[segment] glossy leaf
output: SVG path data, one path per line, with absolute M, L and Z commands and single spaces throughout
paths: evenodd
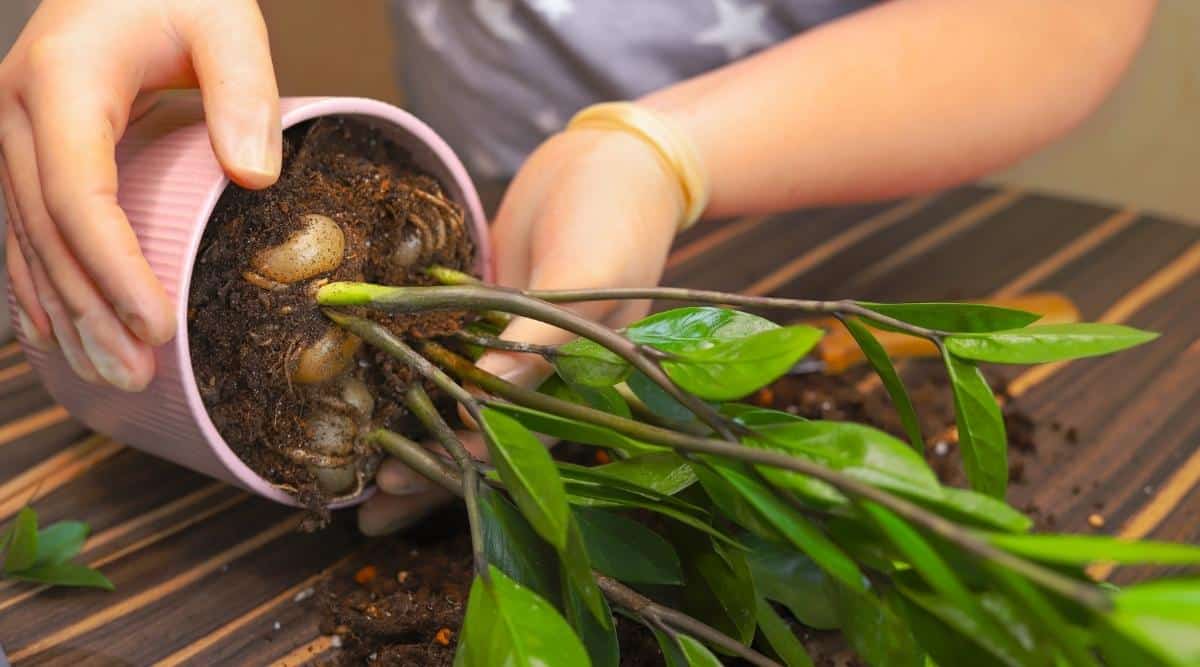
M 679 559 L 672 545 L 664 538 L 643 524 L 616 513 L 597 509 L 576 508 L 574 512 L 593 566 L 601 572 L 623 582 L 668 585 L 680 585 L 684 583 L 683 575 Z
M 984 631 L 980 626 L 977 618 L 963 613 L 959 607 L 936 595 L 904 588 L 902 612 L 923 649 L 929 652 L 938 665 L 952 665 L 969 664 L 981 667 L 1023 667 L 1033 663 L 1032 656 L 1011 638 L 995 642 L 996 634 Z
M 559 568 L 557 556 L 545 541 L 540 538 L 514 505 L 500 493 L 483 484 L 481 488 L 480 503 L 483 526 L 484 550 L 489 563 L 499 568 L 517 583 L 530 589 L 537 594 L 547 599 L 557 599 L 559 595 L 559 583 L 556 574 Z
M 627 327 L 623 332 L 628 339 L 637 343 L 652 346 L 663 351 L 673 353 L 710 347 L 720 341 L 743 338 L 765 331 L 780 328 L 774 322 L 755 315 L 731 309 L 703 306 L 677 308 L 654 314 Z
M 643 454 L 597 467 L 593 469 L 629 483 L 667 495 L 675 495 L 695 483 L 697 478 L 691 464 L 673 451 Z
M 568 383 L 592 387 L 610 387 L 625 380 L 631 369 L 630 365 L 622 358 L 599 344 L 589 339 L 580 338 L 559 346 L 556 351 L 554 359 L 555 368 L 561 378 Z
M 1101 323 L 1070 323 L 1040 326 L 981 334 L 950 336 L 944 343 L 951 353 L 961 358 L 985 362 L 1015 364 L 1036 364 L 1109 354 L 1148 342 L 1158 337 L 1156 334 L 1121 325 Z
M 631 418 L 631 413 L 629 406 L 616 389 L 609 387 L 592 387 L 575 384 L 569 384 L 557 375 L 552 375 L 539 386 L 538 391 L 566 401 L 590 407 L 626 418 Z
M 786 539 L 811 558 L 823 570 L 852 591 L 866 591 L 866 578 L 853 561 L 814 524 L 748 473 L 748 469 L 734 464 L 712 460 L 712 467 L 728 482 Z
M 858 655 L 875 667 L 925 667 L 924 654 L 897 610 L 901 602 L 890 594 L 882 598 L 872 594 L 855 593 L 832 583 L 837 592 L 835 598 L 838 606 L 839 622 L 845 636 Z
M 944 516 L 966 523 L 1014 533 L 1022 533 L 1027 531 L 1034 525 L 1030 518 L 1001 500 L 971 490 L 948 487 L 943 487 L 940 497 L 926 498 L 911 498 L 915 501 L 937 511 Z
M 661 362 L 663 369 L 672 380 L 683 389 L 703 399 L 718 401 L 733 400 L 749 394 L 779 378 L 815 346 L 822 334 L 821 330 L 807 326 L 792 326 L 764 331 L 747 337 L 716 341 L 709 346 L 672 352 L 672 358 Z
M 778 422 L 766 429 L 757 428 L 758 436 L 747 436 L 742 440 L 750 446 L 784 452 L 820 463 L 869 484 L 907 495 L 940 495 L 940 484 L 924 459 L 909 446 L 888 434 L 870 427 L 849 422 L 808 421 L 796 419 L 790 423 Z M 827 484 L 797 473 L 759 465 L 759 471 L 774 483 L 797 492 L 808 501 L 829 505 L 845 503 L 844 497 Z
M 753 504 L 748 501 L 738 489 L 715 470 L 707 466 L 697 466 L 695 469 L 705 493 L 714 507 L 730 521 L 751 534 L 777 541 L 787 541 Z
M 38 534 L 36 564 L 40 565 L 45 564 L 66 562 L 78 555 L 82 548 L 89 532 L 88 524 L 77 521 L 60 521 L 40 530 Z
M 686 584 L 681 593 L 684 611 L 709 624 L 742 643 L 748 643 L 753 639 L 756 623 L 755 619 L 757 596 L 744 553 L 723 547 L 704 534 L 690 529 L 671 526 L 668 536 L 674 545 L 683 565 Z
M 857 303 L 876 312 L 916 326 L 948 332 L 986 332 L 1021 328 L 1039 320 L 1042 316 L 1030 312 L 985 304 L 938 302 L 889 304 L 866 302 Z M 871 325 L 884 330 L 897 330 L 893 327 L 870 320 Z
M 1096 633 L 1101 637 L 1105 654 L 1110 657 L 1110 664 L 1160 664 L 1193 667 L 1200 664 L 1200 579 L 1154 581 L 1128 587 L 1114 596 L 1115 610 L 1102 620 L 1104 627 Z
M 757 590 L 762 597 L 784 605 L 803 624 L 816 629 L 826 630 L 838 627 L 836 613 L 827 582 L 828 576 L 807 556 L 786 544 L 767 540 L 751 535 L 747 535 L 740 538 L 747 545 L 746 558 Z
M 702 643 L 688 635 L 680 634 L 675 637 L 679 647 L 688 667 L 722 667 L 722 662 L 706 647 Z
M 1100 667 L 1092 652 L 1085 643 L 1084 639 L 1043 592 L 1025 578 L 998 565 L 983 562 L 983 567 L 998 586 L 1030 622 L 1040 636 L 1060 650 L 1067 659 L 1068 664 Z
M 907 391 L 887 352 L 867 327 L 855 318 L 846 318 L 843 323 L 864 354 L 867 360 L 880 378 L 898 414 L 910 444 L 918 452 L 924 452 L 924 440 L 916 410 Z
M 604 628 L 609 628 L 612 623 L 611 615 L 604 601 L 604 597 L 594 580 L 588 549 L 578 522 L 573 515 L 568 527 L 566 548 L 560 552 L 560 561 L 564 576 L 596 621 Z
M 740 544 L 710 524 L 710 518 L 706 510 L 684 503 L 674 504 L 667 501 L 675 500 L 667 495 L 658 500 L 651 499 L 642 494 L 634 493 L 605 486 L 598 486 L 573 482 L 568 480 L 566 484 L 569 502 L 574 506 L 583 507 L 642 509 L 670 518 L 684 525 L 706 533 L 712 537 L 734 548 L 741 548 Z
M 967 613 L 977 612 L 975 600 L 945 561 L 917 531 L 889 510 L 873 502 L 863 501 L 860 506 L 864 513 L 884 536 L 935 591 Z
M 788 667 L 812 667 L 813 662 L 802 644 L 786 623 L 765 599 L 759 598 L 757 608 L 757 615 L 758 631 L 775 654 Z
M 630 375 L 626 382 L 627 387 L 652 413 L 667 423 L 674 426 L 682 426 L 692 424 L 700 424 L 694 413 L 670 395 L 657 384 L 640 371 L 635 370 Z
M 66 562 L 51 562 L 16 571 L 8 572 L 6 576 L 17 580 L 57 586 L 62 586 L 96 588 L 111 591 L 115 588 L 111 581 L 100 572 L 82 565 Z
M 1200 565 L 1200 547 L 1188 544 L 1150 541 L 1136 541 L 1104 536 L 1058 534 L 989 534 L 987 539 L 993 544 L 1010 552 L 1035 560 L 1066 565 L 1087 565 L 1093 563 L 1180 565 Z
M 29 507 L 24 507 L 18 513 L 9 529 L 4 554 L 3 568 L 5 573 L 10 574 L 27 569 L 34 565 L 37 559 L 38 543 L 37 513 Z
M 472 585 L 455 664 L 464 667 L 488 667 L 495 665 L 531 666 L 544 665 L 591 665 L 586 649 L 568 624 L 549 602 L 513 581 L 498 568 L 490 566 L 490 584 L 477 577 Z
M 572 586 L 566 586 L 564 609 L 567 619 L 583 643 L 594 667 L 619 667 L 620 659 L 619 639 L 617 635 L 615 622 L 612 622 L 612 615 L 607 602 L 601 597 L 601 603 L 609 623 L 605 625 L 598 622 L 588 610 L 579 593 Z
M 689 667 L 687 659 L 677 641 L 671 636 L 657 629 L 651 628 L 653 634 L 663 655 L 665 667 Z
M 547 450 L 530 431 L 510 416 L 489 407 L 482 411 L 484 429 L 491 458 L 508 491 L 525 517 L 540 536 L 561 552 L 566 548 L 570 512 L 565 490 L 557 469 Z
M 993 393 L 979 369 L 971 363 L 946 352 L 944 358 L 951 382 L 960 444 L 965 472 L 973 489 L 1002 500 L 1006 492 L 1008 474 L 1007 451 L 1007 438 L 1002 414 Z
M 505 414 L 530 430 L 564 440 L 589 445 L 623 450 L 629 452 L 645 452 L 664 451 L 663 448 L 650 445 L 625 436 L 610 429 L 509 403 L 495 403 L 488 409 Z

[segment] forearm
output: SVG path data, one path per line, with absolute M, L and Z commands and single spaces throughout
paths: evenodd
M 1153 0 L 1100 0 L 1084 3 L 1044 0 L 896 0 L 803 34 L 758 55 L 647 96 L 642 102 L 670 114 L 696 141 L 713 183 L 707 217 L 768 212 L 806 206 L 878 199 L 940 188 L 975 178 L 1013 162 L 1060 136 L 1087 116 L 1115 85 L 1140 43 L 1153 11 Z

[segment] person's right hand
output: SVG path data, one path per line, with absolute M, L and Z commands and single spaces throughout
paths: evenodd
M 114 1 L 44 0 L 0 66 L 0 178 L 8 211 L 7 263 L 24 334 L 37 345 L 56 339 L 69 363 L 82 378 L 132 391 L 144 389 L 154 373 L 152 347 L 171 340 L 175 327 L 173 307 L 144 257 L 124 213 L 118 206 L 114 147 L 132 117 L 149 106 L 155 90 L 200 86 L 214 153 L 235 183 L 250 188 L 265 188 L 278 178 L 281 160 L 281 134 L 277 90 L 264 21 L 255 0 L 123 0 Z

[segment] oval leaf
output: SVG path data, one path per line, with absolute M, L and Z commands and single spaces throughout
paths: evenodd
M 608 511 L 596 509 L 576 508 L 575 513 L 592 565 L 601 572 L 621 581 L 632 583 L 672 585 L 680 585 L 684 583 L 680 561 L 674 549 L 668 541 L 649 528 L 627 517 Z
M 760 598 L 757 607 L 757 619 L 759 631 L 774 652 L 783 662 L 788 667 L 812 667 L 812 661 L 804 647 L 788 625 L 765 599 Z
M 59 521 L 41 530 L 38 535 L 36 565 L 65 562 L 75 557 L 81 550 L 89 532 L 88 524 L 77 521 Z
M 38 544 L 37 513 L 29 507 L 24 507 L 18 513 L 12 525 L 7 531 L 7 540 L 3 554 L 4 558 L 3 565 L 4 572 L 11 574 L 18 571 L 26 570 L 35 564 L 37 558 Z
M 847 318 L 842 322 L 863 352 L 866 358 L 881 380 L 897 412 L 910 443 L 916 452 L 924 452 L 924 441 L 918 416 L 906 389 L 887 352 L 871 332 L 857 318 Z
M 521 512 L 540 536 L 561 552 L 566 546 L 570 512 L 565 490 L 557 468 L 547 450 L 533 434 L 516 420 L 494 409 L 486 408 L 482 411 L 484 431 L 492 461 Z
M 675 495 L 695 483 L 697 478 L 691 464 L 673 452 L 644 454 L 596 467 L 595 471 L 624 480 L 625 482 L 668 495 Z
M 733 400 L 747 395 L 779 378 L 812 349 L 822 336 L 821 330 L 806 326 L 792 326 L 764 331 L 747 337 L 716 341 L 704 347 L 676 350 L 670 359 L 661 362 L 664 370 L 671 379 L 683 389 L 701 398 L 717 401 Z
M 640 442 L 604 427 L 509 403 L 495 403 L 488 409 L 505 414 L 518 422 L 526 428 L 552 437 L 581 444 L 617 449 L 629 452 L 663 452 L 663 448 Z
M 489 563 L 501 569 L 515 581 L 547 599 L 557 599 L 559 592 L 559 584 L 556 574 L 559 567 L 556 555 L 537 534 L 517 509 L 499 492 L 486 485 L 481 485 L 480 502 L 485 553 Z
M 516 584 L 497 568 L 489 566 L 490 584 L 477 577 L 472 585 L 455 663 L 464 667 L 489 667 L 493 665 L 533 666 L 542 665 L 591 665 L 584 646 L 568 624 L 552 605 L 528 589 Z
M 62 586 L 96 588 L 111 591 L 115 588 L 111 581 L 100 572 L 82 565 L 67 562 L 38 565 L 19 571 L 7 573 L 12 579 L 56 586 Z
M 1069 565 L 1085 565 L 1096 563 L 1179 565 L 1200 565 L 1200 547 L 1185 544 L 1149 541 L 1134 541 L 1104 536 L 1074 535 L 1049 535 L 991 534 L 986 537 L 993 544 L 1015 554 L 1039 561 Z
M 1008 479 L 1007 438 L 1003 416 L 993 393 L 979 369 L 973 364 L 946 352 L 943 356 L 951 382 L 960 444 L 965 472 L 973 489 L 999 499 L 1004 499 Z
M 568 383 L 592 387 L 610 387 L 623 381 L 630 372 L 630 365 L 623 359 L 606 348 L 591 340 L 580 338 L 572 341 L 558 347 L 554 356 L 555 369 L 561 378 Z
M 916 326 L 948 332 L 987 332 L 1021 328 L 1039 320 L 1042 316 L 1030 312 L 985 304 L 938 302 L 887 304 L 867 302 L 857 302 L 873 311 Z M 894 327 L 870 321 L 871 325 L 881 329 L 895 331 Z
M 740 538 L 748 547 L 746 556 L 756 588 L 762 597 L 782 604 L 802 623 L 810 627 L 822 630 L 837 628 L 835 611 L 828 587 L 826 574 L 807 556 L 786 544 L 767 540 L 751 535 L 745 535 Z
M 1099 323 L 1073 323 L 1029 327 L 1020 329 L 981 334 L 949 336 L 945 343 L 950 352 L 961 358 L 994 363 L 1019 364 L 1037 364 L 1109 354 L 1154 340 L 1158 334 L 1120 325 Z

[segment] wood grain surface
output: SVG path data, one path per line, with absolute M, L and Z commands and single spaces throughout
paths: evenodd
M 1053 508 L 1059 529 L 1200 542 L 1200 275 L 1200 229 L 1122 209 L 1118 210 L 1022 191 L 967 187 L 924 198 L 867 206 L 822 209 L 697 226 L 680 238 L 668 264 L 666 284 L 798 297 L 888 300 L 965 299 L 1035 290 L 1060 290 L 1075 299 L 1086 319 L 1130 324 L 1162 332 L 1162 339 L 1131 353 L 1033 369 L 1004 369 L 1019 406 L 1041 423 L 1069 423 L 1078 433 L 1079 445 L 1044 448 L 1009 495 L 1013 504 Z M 366 545 L 346 512 L 321 534 L 297 533 L 297 514 L 88 432 L 51 401 L 14 345 L 0 348 L 0 522 L 5 522 L 37 491 L 35 506 L 45 523 L 67 518 L 87 520 L 94 529 L 82 558 L 102 568 L 118 587 L 114 593 L 39 588 L 0 581 L 0 644 L 14 664 L 300 664 L 337 649 L 318 629 L 319 615 L 311 601 L 295 598 L 334 568 L 351 567 Z M 1092 575 L 1124 582 L 1146 576 L 1144 569 L 1100 570 Z M 1105 517 L 1103 529 L 1088 526 L 1093 512 Z

